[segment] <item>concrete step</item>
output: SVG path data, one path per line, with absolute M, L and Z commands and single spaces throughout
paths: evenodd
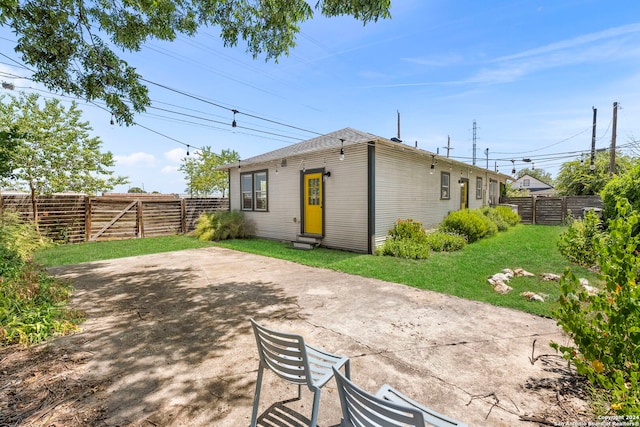
M 318 246 L 319 246 L 322 240 L 322 236 L 298 235 L 296 239 L 293 243 L 293 247 L 297 249 L 309 250 L 313 249 Z
M 294 241 L 293 244 L 293 248 L 297 249 L 306 250 L 310 250 L 314 249 L 317 245 L 316 243 L 303 242 L 299 241 Z
M 298 235 L 296 240 L 297 242 L 301 242 L 313 244 L 319 244 L 323 238 L 312 236 Z

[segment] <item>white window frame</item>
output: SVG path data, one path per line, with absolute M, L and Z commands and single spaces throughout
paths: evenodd
M 254 211 L 263 212 L 268 211 L 268 170 L 260 170 L 258 171 L 246 172 L 240 174 L 241 202 L 241 210 L 246 211 Z M 244 179 L 249 177 L 251 179 Z
M 451 183 L 450 174 L 451 173 L 442 171 L 441 173 L 440 188 L 440 198 L 443 200 L 450 200 L 451 198 Z

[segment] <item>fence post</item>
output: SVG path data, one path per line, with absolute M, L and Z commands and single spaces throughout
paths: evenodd
M 186 199 L 182 198 L 181 201 L 181 230 L 182 234 L 186 234 L 187 233 L 186 226 Z
M 142 201 L 139 199 L 137 202 L 137 214 L 136 212 L 137 220 L 137 237 L 139 238 L 143 238 L 144 236 L 143 210 Z
M 85 208 L 85 241 L 90 241 L 91 234 L 92 230 L 92 205 L 90 196 L 85 196 L 84 200 Z
M 537 217 L 536 213 L 537 209 L 537 198 L 534 194 L 534 196 L 531 196 L 532 210 L 532 223 L 534 226 L 537 222 Z

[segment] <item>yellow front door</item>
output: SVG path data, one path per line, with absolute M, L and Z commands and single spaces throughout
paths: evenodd
M 468 180 L 462 180 L 461 185 L 461 192 L 460 197 L 461 209 L 465 209 L 468 208 L 468 184 L 469 184 Z
M 322 173 L 312 173 L 304 175 L 304 233 L 308 234 L 323 235 L 323 222 L 322 177 Z

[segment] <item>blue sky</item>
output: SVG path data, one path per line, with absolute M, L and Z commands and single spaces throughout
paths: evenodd
M 629 146 L 640 134 L 640 3 L 633 1 L 486 1 L 392 0 L 392 18 L 364 26 L 351 18 L 316 18 L 303 24 L 296 48 L 276 63 L 252 58 L 241 46 L 225 49 L 213 29 L 203 29 L 196 38 L 181 37 L 173 43 L 152 41 L 140 52 L 122 54 L 146 79 L 175 90 L 149 85 L 153 106 L 135 120 L 147 128 L 110 125 L 107 111 L 79 102 L 105 150 L 112 151 L 117 161 L 115 174 L 128 176 L 132 183 L 115 191 L 126 191 L 130 185 L 167 193 L 183 193 L 186 186 L 183 174 L 177 170 L 189 144 L 192 156 L 198 147 L 211 146 L 212 150 L 233 149 L 244 159 L 348 126 L 384 137 L 397 136 L 397 111 L 401 117 L 401 139 L 408 144 L 446 156 L 447 137 L 451 137 L 451 156 L 468 163 L 473 163 L 473 124 L 476 120 L 476 164 L 486 166 L 485 149 L 489 148 L 489 165 L 510 174 L 514 158 L 516 168 L 532 166 L 520 160 L 530 157 L 538 167 L 555 175 L 561 164 L 591 150 L 592 107 L 597 108 L 596 148 L 610 147 L 613 103 L 618 101 L 617 146 Z M 20 87 L 40 88 L 33 82 L 11 76 L 28 76 L 29 72 L 1 57 L 0 79 Z M 16 36 L 2 29 L 0 52 L 18 60 L 11 42 Z M 236 128 L 231 128 L 232 109 L 238 110 Z M 189 93 L 208 102 L 204 102 L 177 92 Z

